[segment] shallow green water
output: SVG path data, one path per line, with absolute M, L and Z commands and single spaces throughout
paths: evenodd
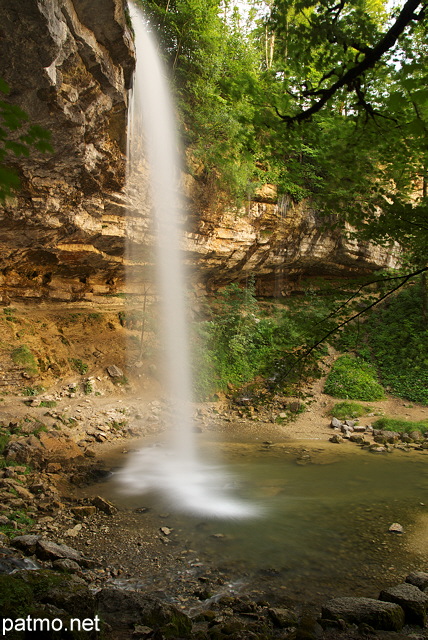
M 278 450 L 261 454 L 259 447 L 252 450 L 247 447 L 239 462 L 228 462 L 234 475 L 233 490 L 236 495 L 261 506 L 261 515 L 257 518 L 241 520 L 212 520 L 175 513 L 168 504 L 155 495 L 125 497 L 116 491 L 114 475 L 101 489 L 103 493 L 125 508 L 134 509 L 145 505 L 150 510 L 140 517 L 159 525 L 159 515 L 168 511 L 168 517 L 162 521 L 174 530 L 171 541 L 176 537 L 181 547 L 195 550 L 202 562 L 223 571 L 232 579 L 242 579 L 249 584 L 277 589 L 296 597 L 315 598 L 319 595 L 349 594 L 376 595 L 381 586 L 400 581 L 411 568 L 426 568 L 428 547 L 423 544 L 418 555 L 413 554 L 412 540 L 418 532 L 418 521 L 428 509 L 428 469 L 426 456 L 397 452 L 383 456 L 362 453 L 356 447 L 354 455 L 339 456 L 329 464 L 297 464 L 294 455 L 282 455 Z M 405 530 L 404 535 L 391 534 L 388 530 L 393 521 L 402 524 Z M 322 453 L 317 455 L 317 462 L 328 462 Z

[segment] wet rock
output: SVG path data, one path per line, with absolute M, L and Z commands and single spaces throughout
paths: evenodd
M 44 560 L 69 559 L 73 560 L 77 562 L 82 561 L 82 554 L 78 551 L 64 544 L 58 544 L 52 541 L 41 538 L 37 540 L 35 553 L 38 557 Z
M 322 627 L 317 620 L 314 614 L 309 610 L 304 609 L 301 615 L 297 629 L 296 628 L 295 640 L 316 640 L 323 635 L 323 631 Z
M 267 611 L 275 626 L 281 628 L 286 628 L 297 625 L 297 618 L 295 614 L 290 610 L 286 608 L 271 608 Z
M 405 582 L 413 585 L 417 587 L 423 591 L 428 587 L 428 573 L 420 571 L 415 571 L 406 576 Z
M 398 534 L 402 534 L 404 533 L 404 529 L 402 525 L 398 523 L 395 523 L 391 524 L 388 530 L 389 532 Z
M 52 565 L 56 570 L 66 573 L 75 573 L 81 571 L 80 565 L 76 562 L 70 559 L 65 558 L 63 559 L 58 559 L 53 562 Z
M 34 554 L 36 551 L 37 543 L 42 536 L 38 535 L 28 534 L 30 535 L 24 535 L 15 537 L 11 542 L 12 546 L 16 548 L 21 550 L 30 555 Z
M 81 617 L 92 616 L 95 608 L 95 597 L 88 587 L 85 581 L 78 576 L 61 574 L 45 569 L 39 569 L 32 571 L 22 571 L 16 574 L 17 579 L 21 580 L 33 589 L 37 596 L 38 602 L 51 604 L 69 613 Z
M 140 637 L 140 638 L 149 637 L 154 633 L 154 630 L 150 627 L 143 625 L 136 625 L 133 632 L 132 636 L 137 638 Z
M 191 632 L 192 624 L 190 618 L 174 606 L 137 591 L 125 591 L 111 587 L 106 587 L 97 594 L 99 616 L 114 628 L 128 628 L 133 625 L 141 625 L 156 628 L 166 637 L 188 638 Z
M 92 505 L 107 515 L 113 515 L 117 513 L 117 508 L 110 502 L 99 496 L 97 496 L 92 499 Z
M 172 529 L 166 526 L 162 526 L 164 527 L 160 527 L 160 531 L 166 536 L 168 536 L 172 533 Z
M 21 570 L 38 568 L 38 565 L 29 558 L 24 557 L 24 555 L 15 549 L 4 547 L 0 549 L 0 574 L 11 574 Z M 1 605 L 3 603 L 0 598 Z
M 396 603 L 382 601 L 369 598 L 357 597 L 345 597 L 334 599 L 326 604 L 322 609 L 322 617 L 331 620 L 341 620 L 353 624 L 367 624 L 375 629 L 391 631 L 398 631 L 403 627 L 405 618 L 403 609 Z
M 342 443 L 343 441 L 343 437 L 338 434 L 334 434 L 333 436 L 329 438 L 329 441 L 333 443 Z
M 355 433 L 350 436 L 350 441 L 359 444 L 364 444 L 365 442 L 365 440 L 363 436 L 359 434 L 355 434 Z
M 370 445 L 368 450 L 372 453 L 385 453 L 387 450 L 388 449 L 384 446 L 377 444 L 373 444 L 371 445 Z
M 405 619 L 408 624 L 415 624 L 424 627 L 427 621 L 427 617 L 426 612 L 428 604 L 428 595 L 422 592 L 417 586 L 408 583 L 404 583 L 384 590 L 380 593 L 379 599 L 383 601 L 397 604 L 401 606 L 405 613 Z

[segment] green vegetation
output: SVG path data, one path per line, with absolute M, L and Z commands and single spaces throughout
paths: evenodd
M 22 395 L 25 396 L 36 396 L 44 392 L 45 388 L 41 385 L 37 385 L 33 387 L 27 387 L 22 391 Z
M 303 198 L 310 198 L 310 206 L 323 215 L 326 223 L 340 226 L 349 221 L 362 237 L 381 243 L 397 240 L 405 247 L 413 266 L 426 267 L 427 158 L 426 145 L 428 114 L 426 23 L 422 1 L 407 0 L 401 13 L 381 0 L 305 0 L 252 1 L 248 16 L 239 15 L 239 7 L 216 0 L 139 0 L 159 38 L 176 90 L 189 171 L 203 184 L 206 200 L 220 196 L 243 204 L 264 184 L 273 184 L 290 209 Z
M 129 384 L 129 380 L 127 376 L 125 375 L 121 375 L 123 376 L 117 376 L 113 378 L 112 379 L 113 384 L 121 386 L 125 386 Z
M 83 390 L 85 395 L 90 395 L 92 392 L 93 394 L 94 388 L 92 383 L 90 380 L 86 380 L 83 386 Z
M 4 455 L 3 454 L 9 442 L 10 437 L 10 433 L 4 426 L 0 427 L 0 455 Z
M 371 412 L 371 408 L 363 405 L 357 402 L 347 401 L 343 401 L 345 402 L 336 403 L 330 412 L 330 415 L 340 420 L 356 418 L 361 417 Z
M 364 324 L 348 326 L 336 344 L 341 349 L 351 350 L 359 356 L 374 364 L 384 387 L 393 394 L 411 401 L 428 405 L 428 329 L 424 312 L 425 291 L 423 279 L 415 280 L 381 306 L 373 310 Z
M 20 185 L 20 180 L 16 169 L 11 165 L 16 164 L 16 159 L 23 156 L 27 158 L 32 150 L 42 152 L 53 151 L 50 141 L 51 133 L 36 124 L 28 125 L 28 114 L 18 106 L 0 99 L 0 203 L 4 203 L 8 197 L 12 197 Z M 10 88 L 4 80 L 0 77 L 0 93 L 6 96 L 10 94 Z
M 33 600 L 33 594 L 31 589 L 24 581 L 8 575 L 0 575 L 0 600 L 2 604 L 2 615 L 6 617 L 8 616 L 14 619 L 18 617 L 26 615 L 29 612 L 31 604 Z M 21 633 L 19 637 L 23 637 Z M 14 634 L 16 639 L 16 634 Z
M 384 391 L 380 384 L 376 381 L 376 373 L 374 367 L 361 359 L 346 355 L 338 358 L 334 364 L 327 378 L 324 389 L 325 393 L 340 398 L 368 401 L 380 400 L 385 397 Z
M 372 424 L 375 429 L 380 429 L 390 431 L 409 433 L 413 431 L 419 431 L 424 435 L 428 430 L 428 420 L 420 421 L 409 421 L 401 419 L 395 419 L 386 417 L 382 417 Z
M 12 523 L 8 524 L 0 525 L 0 531 L 10 536 L 23 535 L 26 529 L 29 529 L 34 523 L 34 519 L 28 515 L 24 510 L 17 510 L 12 512 L 8 513 L 8 517 L 11 522 Z M 12 522 L 12 521 L 17 523 L 19 530 L 19 532 L 15 527 Z
M 291 393 L 293 384 L 308 375 L 318 375 L 317 363 L 321 355 L 325 353 L 325 347 L 315 351 L 313 359 L 299 363 L 299 347 L 309 339 L 325 311 L 325 302 L 319 298 L 312 300 L 311 291 L 303 304 L 289 305 L 285 308 L 281 305 L 271 304 L 267 307 L 258 302 L 254 294 L 254 286 L 250 283 L 243 289 L 234 284 L 227 287 L 211 304 L 207 311 L 211 318 L 197 325 L 194 366 L 198 374 L 194 376 L 196 395 L 201 398 L 207 397 L 219 390 L 224 390 L 229 386 L 238 387 L 258 379 L 259 387 L 274 386 L 284 390 L 287 384 Z
M 47 433 L 48 431 L 47 425 L 41 424 L 37 426 L 36 427 L 33 432 L 33 433 L 36 437 L 40 435 L 40 433 Z
M 111 429 L 116 430 L 120 430 L 127 427 L 128 425 L 128 421 L 126 420 L 120 421 L 112 420 L 109 424 Z
M 88 364 L 84 363 L 81 359 L 77 358 L 70 358 L 69 361 L 73 369 L 77 372 L 82 375 L 86 374 L 88 370 Z
M 55 407 L 57 406 L 57 402 L 53 400 L 42 400 L 39 405 L 40 407 L 51 408 Z
M 11 357 L 14 363 L 24 368 L 27 374 L 33 376 L 38 375 L 38 367 L 37 362 L 29 347 L 25 345 L 21 345 L 21 346 L 14 349 L 11 354 Z

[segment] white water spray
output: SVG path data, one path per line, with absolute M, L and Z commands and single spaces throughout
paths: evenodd
M 169 427 L 169 447 L 144 449 L 132 455 L 128 465 L 120 474 L 120 480 L 127 493 L 139 494 L 151 490 L 159 491 L 169 499 L 170 505 L 180 510 L 220 517 L 243 517 L 256 514 L 253 506 L 227 496 L 225 486 L 231 481 L 221 468 L 204 464 L 199 459 L 196 452 L 191 403 L 192 397 L 188 330 L 185 303 L 185 270 L 180 248 L 180 157 L 173 107 L 167 82 L 158 51 L 143 15 L 130 3 L 129 7 L 135 34 L 136 66 L 128 126 L 128 161 L 130 165 L 128 172 L 135 185 L 135 164 L 139 164 L 140 142 L 144 136 L 145 153 L 150 168 L 151 196 L 155 219 L 157 255 L 158 288 L 161 301 L 161 339 L 165 354 L 166 390 L 171 407 L 171 423 Z

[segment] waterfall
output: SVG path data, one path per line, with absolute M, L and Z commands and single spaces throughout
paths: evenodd
M 119 475 L 124 490 L 130 493 L 143 493 L 147 491 L 158 491 L 168 498 L 171 506 L 181 510 L 215 516 L 244 516 L 253 514 L 253 506 L 226 496 L 225 485 L 230 482 L 222 469 L 202 462 L 195 445 L 195 433 L 192 414 L 191 372 L 189 350 L 188 322 L 185 303 L 186 279 L 183 256 L 180 249 L 181 239 L 180 213 L 181 209 L 180 185 L 181 157 L 174 115 L 174 109 L 165 72 L 152 34 L 143 14 L 130 2 L 130 13 L 135 34 L 136 66 L 128 124 L 128 176 L 134 190 L 138 185 L 138 167 L 141 163 L 141 141 L 144 140 L 144 152 L 150 170 L 150 190 L 156 240 L 157 286 L 160 299 L 161 324 L 160 339 L 165 355 L 165 389 L 170 407 L 167 446 L 143 449 L 131 455 L 128 465 Z

